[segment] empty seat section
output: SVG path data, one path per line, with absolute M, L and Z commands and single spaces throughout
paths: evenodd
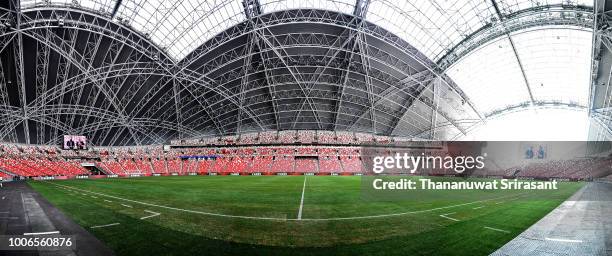
M 212 167 L 212 171 L 210 172 L 222 173 L 226 171 L 228 163 L 228 159 L 225 157 L 218 157 L 214 162 L 214 163 Z
M 152 162 L 153 168 L 153 172 L 156 173 L 161 174 L 168 173 L 168 171 L 166 167 L 166 161 L 162 159 L 153 159 Z
M 297 158 L 295 161 L 295 172 L 302 173 L 314 173 L 318 172 L 317 160 L 308 158 L 309 159 L 301 158 Z
M 299 130 L 297 134 L 297 141 L 304 144 L 311 144 L 315 142 L 315 138 L 316 132 L 312 130 Z
M 343 171 L 341 166 L 340 161 L 337 156 L 321 156 L 323 157 L 319 157 L 319 172 L 332 173 L 340 173 Z
M 251 168 L 248 168 L 248 163 L 251 161 L 247 159 L 249 158 L 239 157 L 241 156 L 236 156 L 234 157 L 226 158 L 227 160 L 226 172 L 239 173 L 246 172 L 246 171 Z
M 270 172 L 273 161 L 273 157 L 271 156 L 265 155 L 267 156 L 257 156 L 253 158 L 253 162 L 251 170 L 251 172 L 262 172 L 260 173 Z
M 341 163 L 344 173 L 361 173 L 362 171 L 362 165 L 361 161 L 359 157 L 353 156 L 341 156 Z
M 198 172 L 197 165 L 198 164 L 197 160 L 193 159 L 189 159 L 187 160 L 182 160 L 183 164 L 183 171 L 186 173 L 193 173 Z
M 181 161 L 182 160 L 178 159 L 167 160 L 168 165 L 167 165 L 169 174 L 170 173 L 181 173 L 182 171 Z
M 153 172 L 151 164 L 149 160 L 139 159 L 135 161 L 135 165 L 140 172 L 143 173 L 149 174 Z
M 198 162 L 198 173 L 205 173 L 209 172 L 209 167 L 210 169 L 211 163 L 214 161 L 207 159 L 199 159 Z
M 292 156 L 283 155 L 280 155 L 276 156 L 273 162 L 272 168 L 272 172 L 279 173 L 284 172 L 288 173 L 294 171 L 294 157 Z

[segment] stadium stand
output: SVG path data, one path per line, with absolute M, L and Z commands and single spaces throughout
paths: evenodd
M 8 181 L 13 179 L 13 176 L 8 174 L 1 171 L 0 172 L 0 177 L 1 177 L 3 181 Z
M 316 135 L 316 131 L 306 130 L 301 130 L 303 131 L 298 131 L 297 139 L 296 143 L 297 142 L 304 144 L 311 144 L 316 142 L 316 138 L 315 140 Z
M 289 144 L 298 142 L 297 139 L 296 131 L 280 131 L 278 134 L 278 138 L 276 142 L 275 140 L 276 143 L 285 144 Z
M 296 158 L 295 161 L 295 167 L 294 171 L 297 173 L 317 173 L 319 168 L 318 167 L 318 162 L 316 159 L 306 158 Z
M 21 176 L 29 177 L 38 176 L 72 176 L 89 173 L 77 162 L 67 160 L 58 155 L 57 149 L 47 146 L 25 146 L 19 145 L 8 144 L 4 145 L 0 145 L 0 169 Z
M 198 171 L 198 165 L 197 167 L 198 162 L 195 160 L 193 159 L 183 160 L 183 172 L 188 173 L 197 173 Z
M 337 138 L 334 131 L 317 131 L 317 136 L 316 140 L 318 143 L 325 144 L 333 144 L 337 143 Z
M 173 159 L 171 160 L 167 160 L 167 164 L 168 172 L 171 173 L 182 173 L 182 161 L 178 159 Z
M 272 172 L 277 173 L 290 173 L 294 171 L 294 162 L 295 160 L 293 156 L 282 155 L 278 155 L 274 157 L 274 160 L 272 166 Z
M 279 132 L 273 131 L 267 131 L 265 132 L 261 132 L 259 135 L 259 139 L 261 144 L 269 144 L 273 143 L 277 141 L 278 133 Z
M 153 168 L 153 173 L 161 174 L 165 173 L 169 173 L 168 172 L 166 165 L 166 161 L 161 159 L 154 159 L 152 160 L 151 160 Z
M 259 133 L 246 133 L 248 134 L 244 134 L 240 135 L 240 137 L 237 144 L 250 145 L 259 143 Z
M 166 149 L 162 146 L 108 147 L 93 148 L 85 151 L 63 150 L 50 146 L 30 146 L 18 144 L 0 144 L 0 169 L 8 173 L 26 177 L 57 176 L 67 176 L 72 177 L 90 173 L 81 163 L 87 161 L 106 173 L 121 176 L 179 175 L 216 173 L 223 175 L 233 173 L 248 174 L 257 173 L 270 175 L 279 173 L 296 174 L 313 173 L 319 175 L 339 174 L 350 175 L 364 173 L 360 143 L 374 142 L 388 144 L 396 141 L 393 137 L 347 132 L 289 130 L 278 132 L 257 132 L 234 136 L 190 140 L 172 141 L 172 147 Z M 612 160 L 588 158 L 567 160 L 534 161 L 523 165 L 504 169 L 496 169 L 492 167 L 474 171 L 471 175 L 482 177 L 540 178 L 558 178 L 574 180 L 607 176 L 602 171 L 612 164 Z M 453 170 L 439 168 L 422 171 L 428 175 L 436 176 L 457 175 Z

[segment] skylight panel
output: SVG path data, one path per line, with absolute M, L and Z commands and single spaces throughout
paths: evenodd
M 514 105 L 525 102 L 530 102 L 529 95 L 517 61 L 509 41 L 506 37 L 502 37 L 477 49 L 451 66 L 447 72 L 449 76 L 453 79 L 475 105 L 478 111 L 486 114 L 498 109 L 502 109 Z
M 95 11 L 101 11 L 106 13 L 110 13 L 114 7 L 116 0 L 76 0 L 78 1 L 70 0 L 21 0 L 20 2 L 21 8 L 25 8 L 37 6 L 54 5 L 63 5 L 73 7 L 83 8 L 88 9 Z
M 118 19 L 127 20 L 129 24 L 138 30 L 149 35 L 151 39 L 165 49 L 178 61 L 202 44 L 220 32 L 245 20 L 244 10 L 240 0 L 218 0 L 196 1 L 174 1 L 152 0 L 126 0 L 119 11 Z
M 592 39 L 592 32 L 575 28 L 562 28 L 556 27 L 552 28 L 534 30 L 516 33 L 512 36 L 534 96 L 537 101 L 556 101 L 566 103 L 576 103 L 583 106 L 587 105 L 589 90 L 591 49 Z
M 264 13 L 268 13 L 285 10 L 292 9 L 316 9 L 327 10 L 344 13 L 352 14 L 355 6 L 356 0 L 261 0 L 260 3 L 262 7 Z
M 431 59 L 436 60 L 444 54 L 446 49 L 450 48 L 475 31 L 489 22 L 493 13 L 487 1 L 416 1 L 372 0 L 369 6 L 367 17 L 370 21 L 401 37 Z

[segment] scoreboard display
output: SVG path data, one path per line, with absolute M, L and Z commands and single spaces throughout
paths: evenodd
M 85 136 L 75 135 L 64 135 L 63 145 L 63 149 L 68 150 L 83 150 L 87 149 L 87 139 Z

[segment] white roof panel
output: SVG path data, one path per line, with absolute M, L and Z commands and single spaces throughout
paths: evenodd
M 459 42 L 473 32 L 487 24 L 494 13 L 489 1 L 442 0 L 422 1 L 371 0 L 368 11 L 367 19 L 397 35 L 422 52 L 431 59 L 435 60 L 448 49 Z
M 128 20 L 131 26 L 144 33 L 148 33 L 153 41 L 165 48 L 178 61 L 199 46 L 220 32 L 245 20 L 244 10 L 240 0 L 223 0 L 187 1 L 141 0 L 125 0 L 119 9 L 117 17 Z
M 264 13 L 269 13 L 283 10 L 296 9 L 314 9 L 329 10 L 337 12 L 352 14 L 353 12 L 356 1 L 354 0 L 260 0 L 261 5 Z
M 592 32 L 574 29 L 564 29 L 557 27 L 556 28 L 540 29 L 524 32 L 520 32 L 512 35 L 519 55 L 536 101 L 559 101 L 565 103 L 576 103 L 583 106 L 587 105 L 589 91 Z
M 366 17 L 370 21 L 401 37 L 435 62 L 451 48 L 469 35 L 490 22 L 497 17 L 491 1 L 453 0 L 371 0 Z M 137 30 L 149 34 L 153 41 L 165 49 L 178 61 L 200 45 L 220 32 L 245 20 L 244 10 L 241 0 L 181 0 L 175 1 L 153 0 L 123 0 L 116 17 L 125 21 Z M 259 0 L 264 13 L 300 8 L 329 10 L 343 13 L 352 14 L 356 1 L 352 0 Z M 36 5 L 57 4 L 69 6 L 79 6 L 88 9 L 111 13 L 117 0 L 21 0 L 22 8 L 32 7 Z M 504 14 L 536 6 L 556 4 L 593 6 L 593 0 L 496 0 L 498 6 Z
M 447 72 L 450 77 L 457 83 L 475 105 L 478 110 L 485 113 L 519 103 L 530 101 L 528 92 L 516 58 L 507 37 L 503 37 L 487 44 L 477 49 L 451 66 Z

